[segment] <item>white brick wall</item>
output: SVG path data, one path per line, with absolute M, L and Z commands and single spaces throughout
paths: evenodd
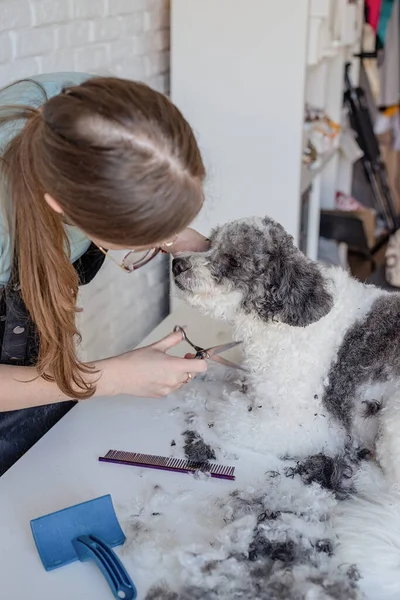
M 40 73 L 59 71 L 82 71 L 97 74 L 110 74 L 145 81 L 159 91 L 168 92 L 169 78 L 169 0 L 0 0 L 0 87 L 14 80 Z M 79 319 L 83 340 L 84 355 L 89 359 L 116 354 L 134 347 L 168 312 L 168 264 L 165 257 L 160 257 L 135 274 L 127 275 L 110 261 L 106 262 L 102 270 L 93 282 L 81 290 L 80 303 L 84 310 Z
M 127 77 L 135 77 L 146 81 L 161 91 L 168 91 L 169 43 L 169 0 L 0 0 L 0 87 L 15 79 L 54 69 L 87 70 L 97 73 L 112 73 Z

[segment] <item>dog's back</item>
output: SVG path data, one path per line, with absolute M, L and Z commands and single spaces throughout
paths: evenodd
M 366 300 L 364 309 L 356 303 L 357 311 L 354 322 L 348 327 L 338 348 L 336 358 L 333 362 L 329 371 L 323 398 L 324 405 L 337 420 L 343 424 L 351 435 L 370 448 L 374 443 L 379 423 L 377 418 L 380 411 L 396 391 L 400 381 L 400 294 L 387 292 L 355 282 Z

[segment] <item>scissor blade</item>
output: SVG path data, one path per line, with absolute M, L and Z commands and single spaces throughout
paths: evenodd
M 222 357 L 217 355 L 212 355 L 211 357 L 210 355 L 210 360 L 214 360 L 213 361 L 225 366 L 228 367 L 244 371 L 246 371 L 246 369 L 245 368 Z
M 243 343 L 241 341 L 237 342 L 235 341 L 228 343 L 224 344 L 207 349 L 206 350 L 207 354 L 211 357 L 212 356 L 218 355 L 235 347 Z

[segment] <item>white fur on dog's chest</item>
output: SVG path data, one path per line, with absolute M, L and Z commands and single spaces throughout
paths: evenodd
M 281 323 L 266 323 L 244 317 L 236 325 L 236 337 L 243 340 L 246 363 L 251 372 L 249 383 L 255 398 L 255 407 L 250 416 L 258 451 L 264 449 L 281 454 L 304 455 L 324 451 L 330 453 L 341 447 L 346 433 L 340 424 L 335 421 L 323 405 L 322 401 L 330 369 L 337 359 L 338 352 L 347 330 L 358 320 L 365 316 L 380 292 L 371 288 L 369 294 L 362 284 L 350 279 L 346 273 L 335 269 L 333 274 L 332 291 L 334 298 L 334 306 L 330 313 L 319 321 L 307 327 L 294 327 Z
M 319 345 L 311 344 L 306 334 L 306 330 L 299 330 L 280 324 L 276 324 L 267 329 L 261 339 L 257 339 L 255 335 L 251 341 L 247 342 L 244 349 L 248 364 L 255 373 L 253 379 L 255 385 L 258 380 L 263 380 L 262 386 L 268 383 L 265 393 L 268 398 L 269 405 L 278 407 L 293 406 L 294 402 L 305 407 L 321 407 L 320 397 L 323 390 L 323 384 L 329 370 L 332 360 L 332 343 L 327 343 Z
M 324 343 L 312 343 L 306 329 L 299 329 L 280 324 L 273 324 L 266 328 L 263 336 L 253 335 L 251 339 L 245 341 L 244 352 L 247 358 L 247 363 L 252 372 L 249 379 L 250 384 L 257 401 L 257 408 L 253 418 L 257 419 L 263 429 L 267 428 L 265 441 L 268 441 L 268 449 L 283 455 L 307 455 L 341 445 L 343 440 L 343 433 L 337 438 L 340 428 L 332 426 L 331 418 L 322 405 L 324 386 L 332 361 L 333 342 L 325 339 Z

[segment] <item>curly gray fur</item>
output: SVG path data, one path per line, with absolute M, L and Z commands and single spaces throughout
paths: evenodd
M 319 452 L 319 454 L 307 457 L 304 461 L 299 461 L 295 467 L 290 467 L 285 471 L 288 477 L 299 474 L 306 486 L 314 482 L 326 489 L 332 491 L 337 499 L 343 500 L 349 497 L 349 495 L 355 491 L 352 480 L 357 465 L 355 461 L 350 461 L 350 459 L 342 456 L 331 457 Z
M 211 460 L 215 460 L 216 456 L 215 452 L 210 445 L 206 444 L 200 434 L 192 430 L 188 430 L 183 433 L 185 440 L 184 449 L 185 455 L 187 459 L 193 462 L 200 463 L 205 463 Z
M 151 588 L 146 595 L 145 600 L 178 600 L 179 598 L 178 594 L 168 589 L 168 586 L 165 584 L 159 584 Z
M 400 294 L 394 294 L 386 297 L 377 299 L 365 319 L 354 324 L 347 332 L 338 353 L 337 358 L 328 375 L 328 383 L 322 401 L 329 411 L 350 430 L 354 413 L 354 399 L 358 388 L 362 385 L 371 382 L 383 382 L 400 377 L 400 338 L 398 330 L 398 324 L 400 320 Z M 374 404 L 366 405 L 365 417 L 376 417 L 382 405 L 382 399 L 377 399 Z
M 196 586 L 189 586 L 182 589 L 178 593 L 159 585 L 149 590 L 145 600 L 304 600 L 308 591 L 312 589 L 313 597 L 317 600 L 359 600 L 363 599 L 357 588 L 355 572 L 351 566 L 343 577 L 313 573 L 303 579 L 301 585 L 296 586 L 296 578 L 293 572 L 284 569 L 276 571 L 269 579 L 263 568 L 257 567 L 250 574 L 250 581 L 246 579 L 243 583 L 233 590 L 229 590 L 227 583 L 222 581 L 218 586 L 211 590 L 206 590 L 202 587 Z
M 362 600 L 363 596 L 358 587 L 359 573 L 354 565 L 337 568 L 334 562 L 335 539 L 321 538 L 321 531 L 330 532 L 326 525 L 328 516 L 328 505 L 322 502 L 311 508 L 306 500 L 294 503 L 291 494 L 280 494 L 281 485 L 288 480 L 279 472 L 272 481 L 267 478 L 265 486 L 257 491 L 248 492 L 237 490 L 221 499 L 217 509 L 223 508 L 224 521 L 232 544 L 231 549 L 226 538 L 224 556 L 207 560 L 202 554 L 190 551 L 190 556 L 198 566 L 192 575 L 187 574 L 183 581 L 195 583 L 159 583 L 151 588 L 144 600 L 304 600 L 307 596 L 320 600 Z M 238 529 L 231 526 L 239 525 L 245 518 L 251 523 L 254 517 L 254 527 L 244 545 L 236 546 Z

